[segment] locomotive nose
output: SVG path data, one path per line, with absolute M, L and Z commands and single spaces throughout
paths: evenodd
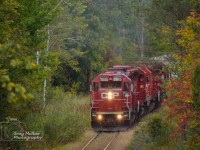
M 110 90 L 108 91 L 102 91 L 100 95 L 101 97 L 101 101 L 99 101 L 99 111 L 106 112 L 119 111 L 123 110 L 121 109 L 122 103 L 121 101 L 122 97 L 122 92 L 119 91 L 121 90 Z
M 107 96 L 108 94 L 108 100 L 112 100 L 114 96 L 112 92 L 108 92 Z
M 104 100 L 112 100 L 119 99 L 120 94 L 118 93 L 120 92 L 110 91 L 104 91 L 106 92 L 102 92 L 101 95 L 101 99 Z

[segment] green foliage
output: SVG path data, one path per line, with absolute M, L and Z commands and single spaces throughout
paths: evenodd
M 55 86 L 59 86 L 63 87 L 66 91 L 71 91 L 71 87 L 73 86 L 73 90 L 79 90 L 80 90 L 79 85 L 80 80 L 83 80 L 79 78 L 81 69 L 80 68 L 79 63 L 82 63 L 78 61 L 86 53 L 81 50 L 84 44 L 83 39 L 87 25 L 85 22 L 85 18 L 82 15 L 85 10 L 86 6 L 83 3 L 83 1 L 64 0 L 60 5 L 61 9 L 60 11 L 60 15 L 55 18 L 51 23 L 49 27 L 50 34 L 49 39 L 50 43 L 49 48 L 50 51 L 55 51 L 59 53 L 58 58 L 60 62 L 60 63 L 53 74 L 52 81 L 52 85 Z M 75 88 L 74 84 L 75 86 L 76 84 L 76 89 Z M 81 84 L 83 84 L 82 81 Z
M 199 141 L 200 139 L 199 129 L 200 129 L 199 117 L 200 107 L 200 87 L 199 89 L 200 81 L 200 65 L 197 65 L 195 68 L 193 75 L 192 84 L 192 100 L 193 108 L 196 110 L 192 113 L 195 113 L 191 116 L 190 120 L 191 120 L 188 124 L 187 135 L 187 139 L 185 147 L 187 150 L 192 149 L 198 149 L 200 145 Z
M 133 136 L 132 142 L 131 143 L 127 148 L 127 150 L 132 150 L 130 149 L 139 150 L 147 150 L 145 149 L 153 150 L 157 149 L 170 150 L 168 149 L 173 150 L 173 149 L 182 150 L 183 148 L 183 143 L 181 143 L 180 137 L 173 137 L 173 140 L 171 134 L 171 133 L 173 130 L 175 123 L 168 125 L 167 118 L 166 118 L 168 110 L 167 107 L 165 107 L 161 110 L 153 114 L 149 114 L 149 115 L 144 117 L 140 122 Z M 162 115 L 162 119 L 161 117 Z
M 13 35 L 14 31 L 13 27 L 12 27 L 14 23 L 17 19 L 17 18 L 19 15 L 16 9 L 18 8 L 18 4 L 17 4 L 16 0 L 2 0 L 0 3 L 0 15 L 1 13 L 0 18 L 1 22 L 0 23 L 0 42 L 1 44 L 10 41 L 10 38 L 15 35 Z
M 45 53 L 45 49 L 46 41 L 45 27 L 55 15 L 55 10 L 53 13 L 51 10 L 58 2 L 51 0 L 40 1 L 10 0 L 2 0 L 0 3 L 0 71 L 0 101 L 1 105 L 0 106 L 1 114 L 0 121 L 4 120 L 6 116 L 16 117 L 20 119 L 24 119 L 31 109 L 34 102 L 34 98 L 42 98 L 38 96 L 43 91 L 43 87 L 41 83 L 43 82 L 44 78 L 50 78 L 51 74 L 54 70 L 54 69 L 58 64 L 57 54 L 53 52 Z M 40 50 L 40 63 L 38 64 L 35 63 L 36 57 L 36 50 Z M 29 107 L 30 109 L 25 108 Z
M 171 118 L 176 118 L 178 125 L 180 129 L 177 133 L 181 133 L 182 135 L 183 142 L 185 142 L 185 149 L 198 149 L 200 136 L 198 132 L 200 128 L 199 119 L 199 89 L 197 83 L 199 86 L 199 74 L 200 54 L 199 47 L 200 49 L 199 41 L 200 31 L 199 33 L 200 25 L 200 17 L 197 12 L 193 10 L 187 18 L 187 19 L 181 22 L 182 28 L 176 31 L 179 37 L 178 44 L 185 50 L 185 54 L 177 54 L 175 57 L 178 63 L 176 65 L 180 75 L 180 78 L 173 81 L 168 87 L 168 105 L 170 108 L 170 114 Z M 180 89 L 176 91 L 178 92 L 174 92 L 170 88 L 172 87 L 175 89 Z
M 29 101 L 33 99 L 33 95 L 29 93 L 22 84 L 22 82 L 18 82 L 21 80 L 16 77 L 13 76 L 14 71 L 17 76 L 19 72 L 21 76 L 22 75 L 27 74 L 24 72 L 30 72 L 35 69 L 35 64 L 32 62 L 27 60 L 27 62 L 26 62 L 22 60 L 24 58 L 18 59 L 19 58 L 14 58 L 13 55 L 17 53 L 14 52 L 16 50 L 18 46 L 12 45 L 14 46 L 8 45 L 9 46 L 4 45 L 0 45 L 0 53 L 2 57 L 4 54 L 4 58 L 1 58 L 0 61 L 0 80 L 1 88 L 0 86 L 1 91 L 2 91 L 0 95 L 1 99 L 1 103 L 3 101 L 7 101 L 10 103 L 18 103 L 19 105 L 23 105 Z M 17 82 L 19 83 L 14 83 Z
M 195 66 L 197 67 L 195 68 L 192 82 L 193 84 L 193 90 L 192 88 L 193 92 L 193 105 L 195 109 L 196 107 L 197 111 L 200 111 L 200 85 L 199 87 L 200 83 L 200 65 L 197 65 L 199 66 Z
M 133 63 L 139 59 L 139 44 L 138 37 L 139 39 L 138 31 L 141 30 L 140 23 L 141 17 L 146 17 L 149 3 L 144 0 L 141 4 L 138 0 L 133 1 L 129 0 L 121 2 L 116 0 L 98 1 L 87 0 L 81 1 L 76 1 L 64 0 L 61 4 L 61 10 L 60 15 L 53 20 L 49 26 L 50 36 L 49 38 L 50 42 L 50 51 L 56 50 L 60 53 L 59 60 L 61 63 L 54 74 L 52 80 L 53 86 L 60 86 L 64 87 L 66 91 L 70 91 L 70 88 L 74 82 L 81 83 L 77 88 L 77 92 L 88 92 L 90 81 L 98 74 L 104 71 L 111 66 L 117 64 L 129 64 Z M 147 34 L 145 29 L 144 40 Z M 146 27 L 146 24 L 141 24 L 145 27 Z M 149 48 L 144 45 L 143 43 L 144 48 Z
M 166 138 L 162 138 L 167 136 L 167 123 L 162 120 L 160 115 L 156 114 L 157 115 L 154 115 L 148 123 L 148 125 L 149 135 L 153 138 L 158 142 L 162 142 L 163 144 L 167 141 L 165 140 L 169 140 Z
M 76 84 L 74 81 L 71 87 L 71 92 L 70 90 L 71 94 L 76 95 L 77 95 L 77 91 L 80 86 L 81 83 L 80 82 L 76 82 Z
M 46 143 L 52 147 L 53 147 L 59 144 L 65 144 L 69 142 L 73 141 L 79 137 L 84 131 L 84 123 L 81 119 L 81 116 L 80 116 L 73 114 L 68 114 L 70 113 L 64 114 L 57 111 L 51 111 L 51 110 L 49 111 L 53 113 L 51 114 L 50 114 L 49 118 L 46 119 L 44 125 L 44 132 Z
M 179 0 L 175 1 L 167 0 L 152 0 L 150 3 L 150 7 L 148 17 L 148 27 L 149 33 L 147 39 L 149 47 L 149 55 L 163 55 L 167 53 L 172 54 L 170 53 L 178 52 L 181 54 L 185 54 L 185 49 L 179 45 L 177 44 L 177 40 L 181 37 L 176 35 L 176 30 L 182 29 L 182 24 L 181 26 L 180 22 L 186 19 L 190 13 L 191 9 L 198 9 L 197 7 L 199 4 L 198 0 Z
M 26 117 L 27 127 L 30 130 L 39 131 L 43 131 L 44 135 L 43 139 L 43 143 L 38 143 L 40 144 L 34 143 L 27 143 L 26 147 L 27 146 L 32 146 L 32 148 L 38 149 L 53 148 L 59 145 L 62 145 L 78 139 L 89 126 L 90 125 L 89 108 L 89 97 L 87 96 L 76 96 L 72 95 L 69 93 L 64 93 L 62 89 L 58 88 L 54 89 L 52 89 L 52 93 L 53 97 L 49 100 L 47 105 L 44 110 L 44 112 L 38 113 L 32 113 L 30 114 Z
M 197 116 L 190 118 L 193 120 L 188 124 L 189 128 L 187 130 L 187 141 L 185 143 L 185 148 L 186 150 L 195 149 L 193 150 L 199 149 L 200 143 L 199 144 L 200 137 L 199 139 L 200 135 L 199 132 L 200 126 L 198 116 L 197 118 L 198 114 Z

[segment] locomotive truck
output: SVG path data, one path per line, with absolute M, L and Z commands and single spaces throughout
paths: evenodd
M 156 106 L 160 105 L 161 97 L 164 93 L 161 87 L 164 79 L 165 81 L 168 77 L 167 73 L 164 68 L 165 68 L 164 64 L 160 63 L 148 64 L 141 63 L 139 64 L 135 64 L 131 66 L 125 65 L 118 65 L 114 66 L 107 71 L 97 76 L 92 80 L 91 85 L 91 124 L 92 128 L 98 131 L 123 130 L 130 126 L 134 121 L 138 120 L 141 115 L 153 110 Z

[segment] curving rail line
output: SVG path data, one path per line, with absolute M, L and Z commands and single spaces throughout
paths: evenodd
M 105 150 L 109 149 L 108 148 L 111 144 L 118 136 L 120 133 L 119 131 L 110 141 L 104 149 Z
M 96 139 L 99 135 L 103 133 L 104 132 L 99 132 L 98 134 L 91 138 L 89 142 L 81 149 L 84 150 Z M 117 132 L 113 138 L 109 141 L 105 148 L 103 148 L 103 150 L 107 150 L 108 148 L 111 144 L 118 136 L 120 133 L 121 132 Z
M 82 149 L 82 150 L 86 150 L 84 149 L 97 138 L 102 132 L 97 132 L 99 133 L 92 138 L 91 139 Z

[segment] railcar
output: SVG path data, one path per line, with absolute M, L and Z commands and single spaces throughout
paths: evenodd
M 145 64 L 136 64 L 138 65 L 128 66 L 118 65 L 114 66 L 107 71 L 97 76 L 92 80 L 90 90 L 91 88 L 91 125 L 93 129 L 100 131 L 109 131 L 111 127 L 116 130 L 122 130 L 129 126 L 143 114 L 154 109 L 160 102 L 162 93 L 163 93 L 161 86 L 163 80 L 167 78 L 166 73 L 162 69 L 162 65 L 152 66 L 148 66 Z

